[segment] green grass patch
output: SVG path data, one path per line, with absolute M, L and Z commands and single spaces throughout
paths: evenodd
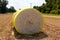
M 60 15 L 54 14 L 41 14 L 45 17 L 49 17 L 56 18 L 60 18 Z

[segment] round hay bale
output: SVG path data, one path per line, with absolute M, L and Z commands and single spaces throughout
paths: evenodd
M 42 28 L 44 24 L 43 18 L 40 12 L 35 9 L 31 8 L 26 8 L 28 9 L 23 9 L 16 12 L 13 17 L 13 23 L 15 27 L 15 28 L 17 31 L 18 32 L 21 34 L 32 34 L 39 33 Z

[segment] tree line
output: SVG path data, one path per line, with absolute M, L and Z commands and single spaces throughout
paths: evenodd
M 50 14 L 58 14 L 59 16 L 60 12 L 60 0 L 45 0 L 46 3 L 42 3 L 44 4 L 41 6 L 36 6 L 32 7 L 40 11 L 41 12 L 47 14 L 45 13 Z
M 11 12 L 16 12 L 15 8 L 12 6 L 9 8 L 5 7 L 8 5 L 8 1 L 6 0 L 0 0 L 0 13 L 4 13 Z

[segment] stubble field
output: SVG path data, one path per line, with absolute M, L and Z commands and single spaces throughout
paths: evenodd
M 44 17 L 45 23 L 41 33 L 40 33 L 33 35 L 22 35 L 16 32 L 13 25 L 12 20 L 12 15 L 14 14 L 0 14 L 0 40 L 60 40 L 60 19 L 58 18 L 46 17 Z

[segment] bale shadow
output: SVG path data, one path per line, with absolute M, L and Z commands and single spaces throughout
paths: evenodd
M 15 38 L 18 39 L 41 39 L 47 37 L 48 37 L 48 35 L 42 32 L 35 34 L 31 35 L 19 34 L 15 29 L 14 27 L 13 29 Z

